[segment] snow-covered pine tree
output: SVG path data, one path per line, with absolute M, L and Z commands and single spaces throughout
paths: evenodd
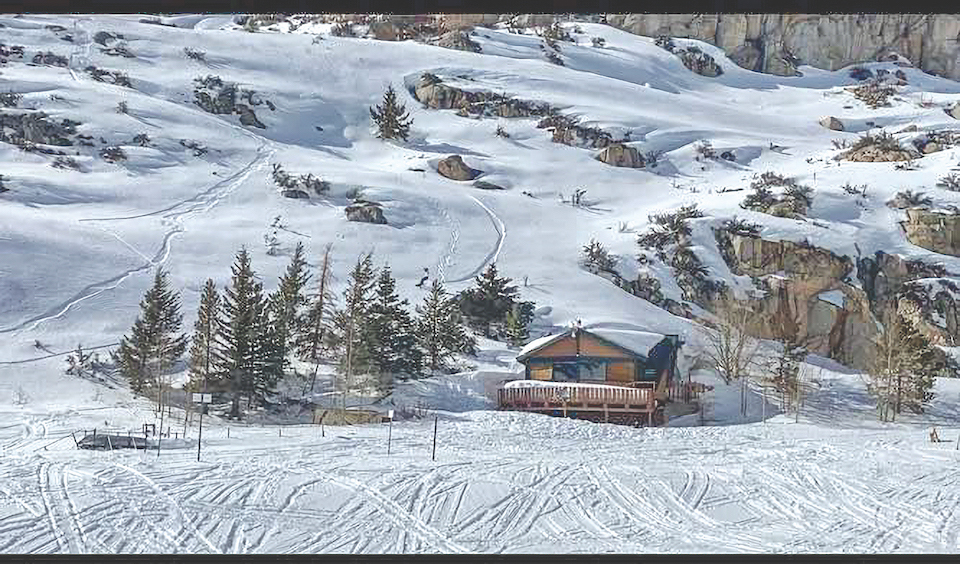
M 189 372 L 190 376 L 190 386 L 192 390 L 204 392 L 217 385 L 224 372 L 224 359 L 221 353 L 219 339 L 223 326 L 223 322 L 221 318 L 221 300 L 213 279 L 208 279 L 203 288 L 198 309 L 198 318 L 194 325 L 194 332 L 191 340 Z
M 273 314 L 276 320 L 276 336 L 280 350 L 280 355 L 285 367 L 287 363 L 287 354 L 298 331 L 298 324 L 301 318 L 300 313 L 302 308 L 307 301 L 303 291 L 311 276 L 304 255 L 304 247 L 302 242 L 298 242 L 290 262 L 280 281 L 278 289 L 271 301 L 271 305 L 274 309 Z
M 240 402 L 241 396 L 253 389 L 253 380 L 256 370 L 256 341 L 263 300 L 261 285 L 255 281 L 249 255 L 245 248 L 241 248 L 232 267 L 231 285 L 226 288 L 223 302 L 224 322 L 220 338 L 224 360 L 225 379 L 232 397 L 230 418 L 240 419 Z
M 375 108 L 369 108 L 371 117 L 378 127 L 378 137 L 382 139 L 392 139 L 399 138 L 405 141 L 408 139 L 410 126 L 413 121 L 405 110 L 405 106 L 398 103 L 395 90 L 389 85 L 384 95 L 382 104 Z
M 314 370 L 309 390 L 312 392 L 315 384 L 330 327 L 330 320 L 334 306 L 334 298 L 331 288 L 332 275 L 330 258 L 331 246 L 328 242 L 325 248 L 316 288 L 306 299 L 306 307 L 298 324 L 295 346 L 299 358 L 314 365 Z
M 452 357 L 458 353 L 471 355 L 476 354 L 476 341 L 469 333 L 464 325 L 460 311 L 454 298 L 448 296 L 439 279 L 434 279 L 430 289 L 422 304 L 417 307 L 417 337 L 418 343 L 423 352 L 425 367 L 433 371 L 447 368 Z
M 396 282 L 388 265 L 384 265 L 380 270 L 376 283 L 374 298 L 370 310 L 371 336 L 371 351 L 373 362 L 380 376 L 380 385 L 386 387 L 390 385 L 394 377 L 406 377 L 415 376 L 420 370 L 422 356 L 417 345 L 415 336 L 416 326 L 408 310 L 408 300 L 400 299 L 396 292 Z
M 346 397 L 356 386 L 358 382 L 362 384 L 375 368 L 372 362 L 370 326 L 370 301 L 375 281 L 371 254 L 359 258 L 349 277 L 348 284 L 343 294 L 343 307 L 335 312 L 333 319 L 332 343 L 336 352 L 337 370 L 340 377 L 340 387 L 345 405 Z

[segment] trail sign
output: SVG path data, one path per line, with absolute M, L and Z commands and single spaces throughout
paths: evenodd
M 212 394 L 198 393 L 192 393 L 192 401 L 195 403 L 212 403 Z

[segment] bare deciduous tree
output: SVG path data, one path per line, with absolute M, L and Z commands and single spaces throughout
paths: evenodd
M 753 314 L 752 310 L 731 297 L 724 297 L 718 302 L 714 327 L 703 327 L 702 332 L 706 342 L 703 352 L 704 357 L 712 368 L 730 385 L 734 380 L 740 380 L 741 390 L 741 415 L 746 415 L 746 393 L 747 381 L 757 362 L 759 341 L 748 333 L 749 321 Z

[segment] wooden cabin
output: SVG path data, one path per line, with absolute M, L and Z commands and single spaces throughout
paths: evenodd
M 597 420 L 649 424 L 663 423 L 663 408 L 668 401 L 679 399 L 689 401 L 690 393 L 676 377 L 677 354 L 682 343 L 678 336 L 627 330 L 600 328 L 584 328 L 577 326 L 561 333 L 540 338 L 525 346 L 516 359 L 525 365 L 525 380 L 508 384 L 499 391 L 500 409 L 515 409 Z

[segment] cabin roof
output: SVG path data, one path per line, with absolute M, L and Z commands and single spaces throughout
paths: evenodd
M 521 350 L 517 357 L 517 361 L 523 361 L 534 353 L 563 338 L 573 336 L 573 331 L 580 331 L 593 337 L 602 342 L 608 343 L 633 355 L 647 359 L 651 349 L 666 338 L 665 335 L 640 331 L 600 328 L 578 328 L 569 329 L 557 334 L 545 336 L 532 341 Z

